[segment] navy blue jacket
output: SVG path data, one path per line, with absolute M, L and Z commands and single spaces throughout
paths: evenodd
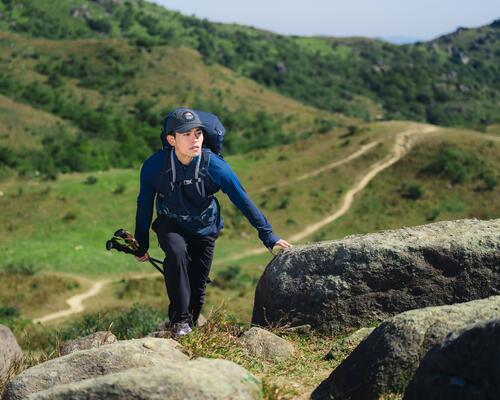
M 156 204 L 157 214 L 168 214 L 169 210 L 175 209 L 193 211 L 205 207 L 213 201 L 208 196 L 212 195 L 221 189 L 226 193 L 234 205 L 238 207 L 258 232 L 259 237 L 266 247 L 272 248 L 279 239 L 272 231 L 272 227 L 265 217 L 248 196 L 238 179 L 225 160 L 211 152 L 208 167 L 208 176 L 204 179 L 207 198 L 204 201 L 197 196 L 193 195 L 194 185 L 182 186 L 176 190 L 177 194 L 166 199 L 169 207 L 165 207 L 165 201 L 159 188 L 159 182 L 168 178 L 164 176 L 166 153 L 171 150 L 167 148 L 156 152 L 145 161 L 141 169 L 140 182 L 140 190 L 137 203 L 135 238 L 146 252 L 149 247 L 149 229 L 152 221 L 154 200 L 156 196 Z M 180 223 L 176 220 L 185 230 L 194 235 L 205 236 L 217 236 L 223 227 L 223 220 L 220 216 L 220 211 L 216 203 L 217 218 L 210 219 L 207 224 Z M 189 165 L 183 165 L 175 155 L 174 160 L 177 174 L 180 179 L 193 179 L 195 166 L 198 157 L 194 158 Z

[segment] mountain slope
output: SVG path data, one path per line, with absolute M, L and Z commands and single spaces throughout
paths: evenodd
M 0 23 L 0 29 L 53 38 L 101 37 L 124 37 L 146 49 L 164 43 L 188 46 L 197 50 L 202 54 L 206 63 L 218 63 L 255 80 L 285 95 L 325 110 L 341 112 L 368 120 L 383 116 L 388 119 L 409 119 L 445 125 L 474 127 L 480 129 L 499 121 L 500 84 L 497 78 L 500 74 L 500 30 L 498 21 L 477 29 L 461 29 L 450 35 L 446 35 L 431 42 L 400 46 L 369 39 L 301 38 L 283 36 L 243 26 L 219 24 L 186 16 L 143 1 L 81 0 L 19 0 L 1 5 L 4 17 Z M 381 110 L 373 112 L 373 107 L 379 105 Z
M 144 51 L 122 39 L 101 39 L 59 40 L 33 39 L 9 33 L 0 33 L 0 93 L 17 103 L 22 103 L 66 122 L 52 131 L 37 132 L 37 141 L 43 145 L 35 153 L 22 146 L 9 147 L 7 140 L 0 143 L 3 149 L 0 163 L 18 171 L 38 170 L 44 173 L 73 170 L 78 171 L 137 165 L 152 151 L 160 146 L 159 135 L 162 119 L 173 106 L 185 105 L 211 111 L 219 115 L 229 132 L 224 143 L 224 153 L 229 154 L 290 142 L 301 136 L 330 130 L 333 126 L 350 124 L 352 119 L 318 110 L 264 88 L 253 81 L 237 75 L 229 69 L 216 65 L 207 66 L 195 50 L 178 46 L 157 46 L 149 51 Z M 24 125 L 20 120 L 16 132 L 22 144 L 29 128 L 28 119 Z

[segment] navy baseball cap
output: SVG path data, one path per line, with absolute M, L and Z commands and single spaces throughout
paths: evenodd
M 165 121 L 164 129 L 165 133 L 176 132 L 186 132 L 194 128 L 203 127 L 203 124 L 198 114 L 194 110 L 187 108 L 176 108 L 168 115 Z

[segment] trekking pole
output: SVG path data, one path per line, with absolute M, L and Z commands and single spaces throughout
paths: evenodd
M 108 251 L 114 249 L 121 252 L 134 255 L 140 258 L 140 247 L 137 241 L 132 234 L 127 231 L 123 229 L 118 229 L 115 233 L 113 238 L 106 242 L 106 248 Z M 163 262 L 155 258 L 148 256 L 148 260 L 158 271 L 164 275 L 164 270 L 157 264 L 163 264 Z M 120 243 L 119 239 L 123 240 L 125 244 Z

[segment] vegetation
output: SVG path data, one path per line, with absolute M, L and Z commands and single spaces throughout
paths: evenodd
M 374 118 L 409 119 L 443 125 L 464 126 L 485 129 L 487 125 L 500 122 L 497 107 L 500 91 L 496 78 L 499 74 L 499 21 L 477 29 L 461 29 L 430 42 L 400 46 L 374 40 L 287 37 L 247 27 L 219 24 L 183 15 L 140 0 L 128 0 L 122 3 L 63 0 L 30 0 L 10 1 L 6 0 L 1 3 L 0 10 L 4 16 L 0 24 L 0 29 L 51 39 L 110 38 L 123 37 L 136 47 L 149 51 L 160 45 L 186 46 L 197 50 L 208 65 L 221 64 L 283 94 L 328 111 L 339 112 L 367 120 Z M 54 69 L 54 73 L 83 74 L 83 83 L 104 90 L 117 85 L 87 66 L 84 58 Z M 135 73 L 129 59 L 126 64 L 116 63 L 110 70 L 122 76 Z M 57 84 L 58 78 L 53 74 L 53 81 Z
M 399 228 L 403 226 L 414 226 L 432 222 L 465 218 L 493 219 L 499 217 L 499 210 L 493 205 L 500 194 L 497 182 L 499 178 L 500 164 L 497 156 L 493 156 L 498 152 L 500 143 L 488 140 L 484 135 L 463 131 L 443 130 L 441 135 L 430 138 L 410 152 L 405 158 L 384 172 L 367 186 L 357 199 L 351 210 L 338 220 L 318 233 L 324 238 L 343 237 L 348 234 Z M 486 181 L 491 182 L 489 186 Z
M 350 234 L 465 217 L 498 218 L 499 177 L 498 140 L 490 139 L 499 132 L 499 23 L 477 29 L 461 30 L 428 43 L 400 46 L 369 40 L 286 37 L 245 27 L 217 24 L 182 15 L 141 0 L 110 1 L 62 0 L 0 0 L 0 174 L 0 322 L 12 327 L 23 348 L 37 353 L 14 368 L 12 373 L 56 354 L 58 342 L 108 327 L 121 339 L 143 336 L 165 317 L 165 291 L 162 279 L 148 264 L 139 264 L 130 256 L 104 251 L 104 243 L 118 227 L 132 228 L 140 162 L 159 147 L 159 130 L 164 116 L 173 106 L 184 105 L 217 113 L 228 130 L 222 150 L 248 192 L 284 239 L 335 212 L 350 187 L 390 153 L 396 133 L 416 126 L 405 122 L 369 122 L 380 119 L 402 118 L 445 125 L 468 126 L 487 131 L 487 135 L 455 129 L 441 130 L 371 182 L 343 217 L 312 235 L 313 240 L 338 238 Z M 237 345 L 237 338 L 250 319 L 255 285 L 271 255 L 244 256 L 245 251 L 262 246 L 253 230 L 225 196 L 220 196 L 226 227 L 218 243 L 207 298 L 207 310 L 222 307 L 226 311 L 210 316 L 208 325 L 182 340 L 192 356 L 220 357 L 235 360 L 263 379 L 267 398 L 290 398 L 306 392 L 324 378 L 338 361 L 323 360 L 334 338 L 287 336 L 299 351 L 294 361 L 274 364 L 248 357 Z M 100 296 L 85 303 L 89 314 L 49 327 L 32 324 L 31 318 L 60 309 L 65 299 L 91 285 L 83 277 L 113 279 Z M 372 148 L 359 157 L 330 169 L 321 169 L 377 141 Z M 298 387 L 281 384 L 283 378 L 300 383 Z M 132 273 L 139 273 L 156 279 L 139 279 Z M 160 252 L 151 239 L 153 256 Z M 322 170 L 306 179 L 297 178 Z
M 143 160 L 160 146 L 159 129 L 166 114 L 176 105 L 187 100 L 180 98 L 183 92 L 190 96 L 189 105 L 196 109 L 210 110 L 219 116 L 228 131 L 223 150 L 225 155 L 244 153 L 256 148 L 268 148 L 279 144 L 295 142 L 299 136 L 295 131 L 304 117 L 268 111 L 262 105 L 256 110 L 250 108 L 253 101 L 241 101 L 227 89 L 227 96 L 218 88 L 214 97 L 213 90 L 195 87 L 189 82 L 181 88 L 171 86 L 168 90 L 176 99 L 161 100 L 159 92 L 145 84 L 144 79 L 149 80 L 151 65 L 163 74 L 166 69 L 157 61 L 164 49 L 151 56 L 138 53 L 123 40 L 118 48 L 103 42 L 93 42 L 82 48 L 89 53 L 79 57 L 71 44 L 64 42 L 51 43 L 48 48 L 44 42 L 33 42 L 7 34 L 3 44 L 7 51 L 0 67 L 3 73 L 0 78 L 0 93 L 10 100 L 9 109 L 32 107 L 33 111 L 55 116 L 51 127 L 44 130 L 32 128 L 38 143 L 37 147 L 17 145 L 17 137 L 26 135 L 21 127 L 17 129 L 16 137 L 0 143 L 0 168 L 9 169 L 25 175 L 31 175 L 36 171 L 47 177 L 55 177 L 59 172 L 101 170 L 113 167 L 138 167 Z M 28 80 L 25 75 L 12 70 L 18 56 L 13 47 L 34 44 L 37 49 L 35 53 L 22 56 L 22 60 L 36 79 Z M 317 111 L 307 124 L 309 134 L 326 133 L 336 125 L 332 118 L 323 116 Z M 245 80 L 240 85 L 242 91 L 254 91 Z M 174 76 L 179 68 L 166 65 Z M 213 85 L 220 85 L 224 82 L 221 77 Z M 305 107 L 296 103 L 297 109 L 303 111 Z M 266 93 L 258 94 L 264 98 Z

